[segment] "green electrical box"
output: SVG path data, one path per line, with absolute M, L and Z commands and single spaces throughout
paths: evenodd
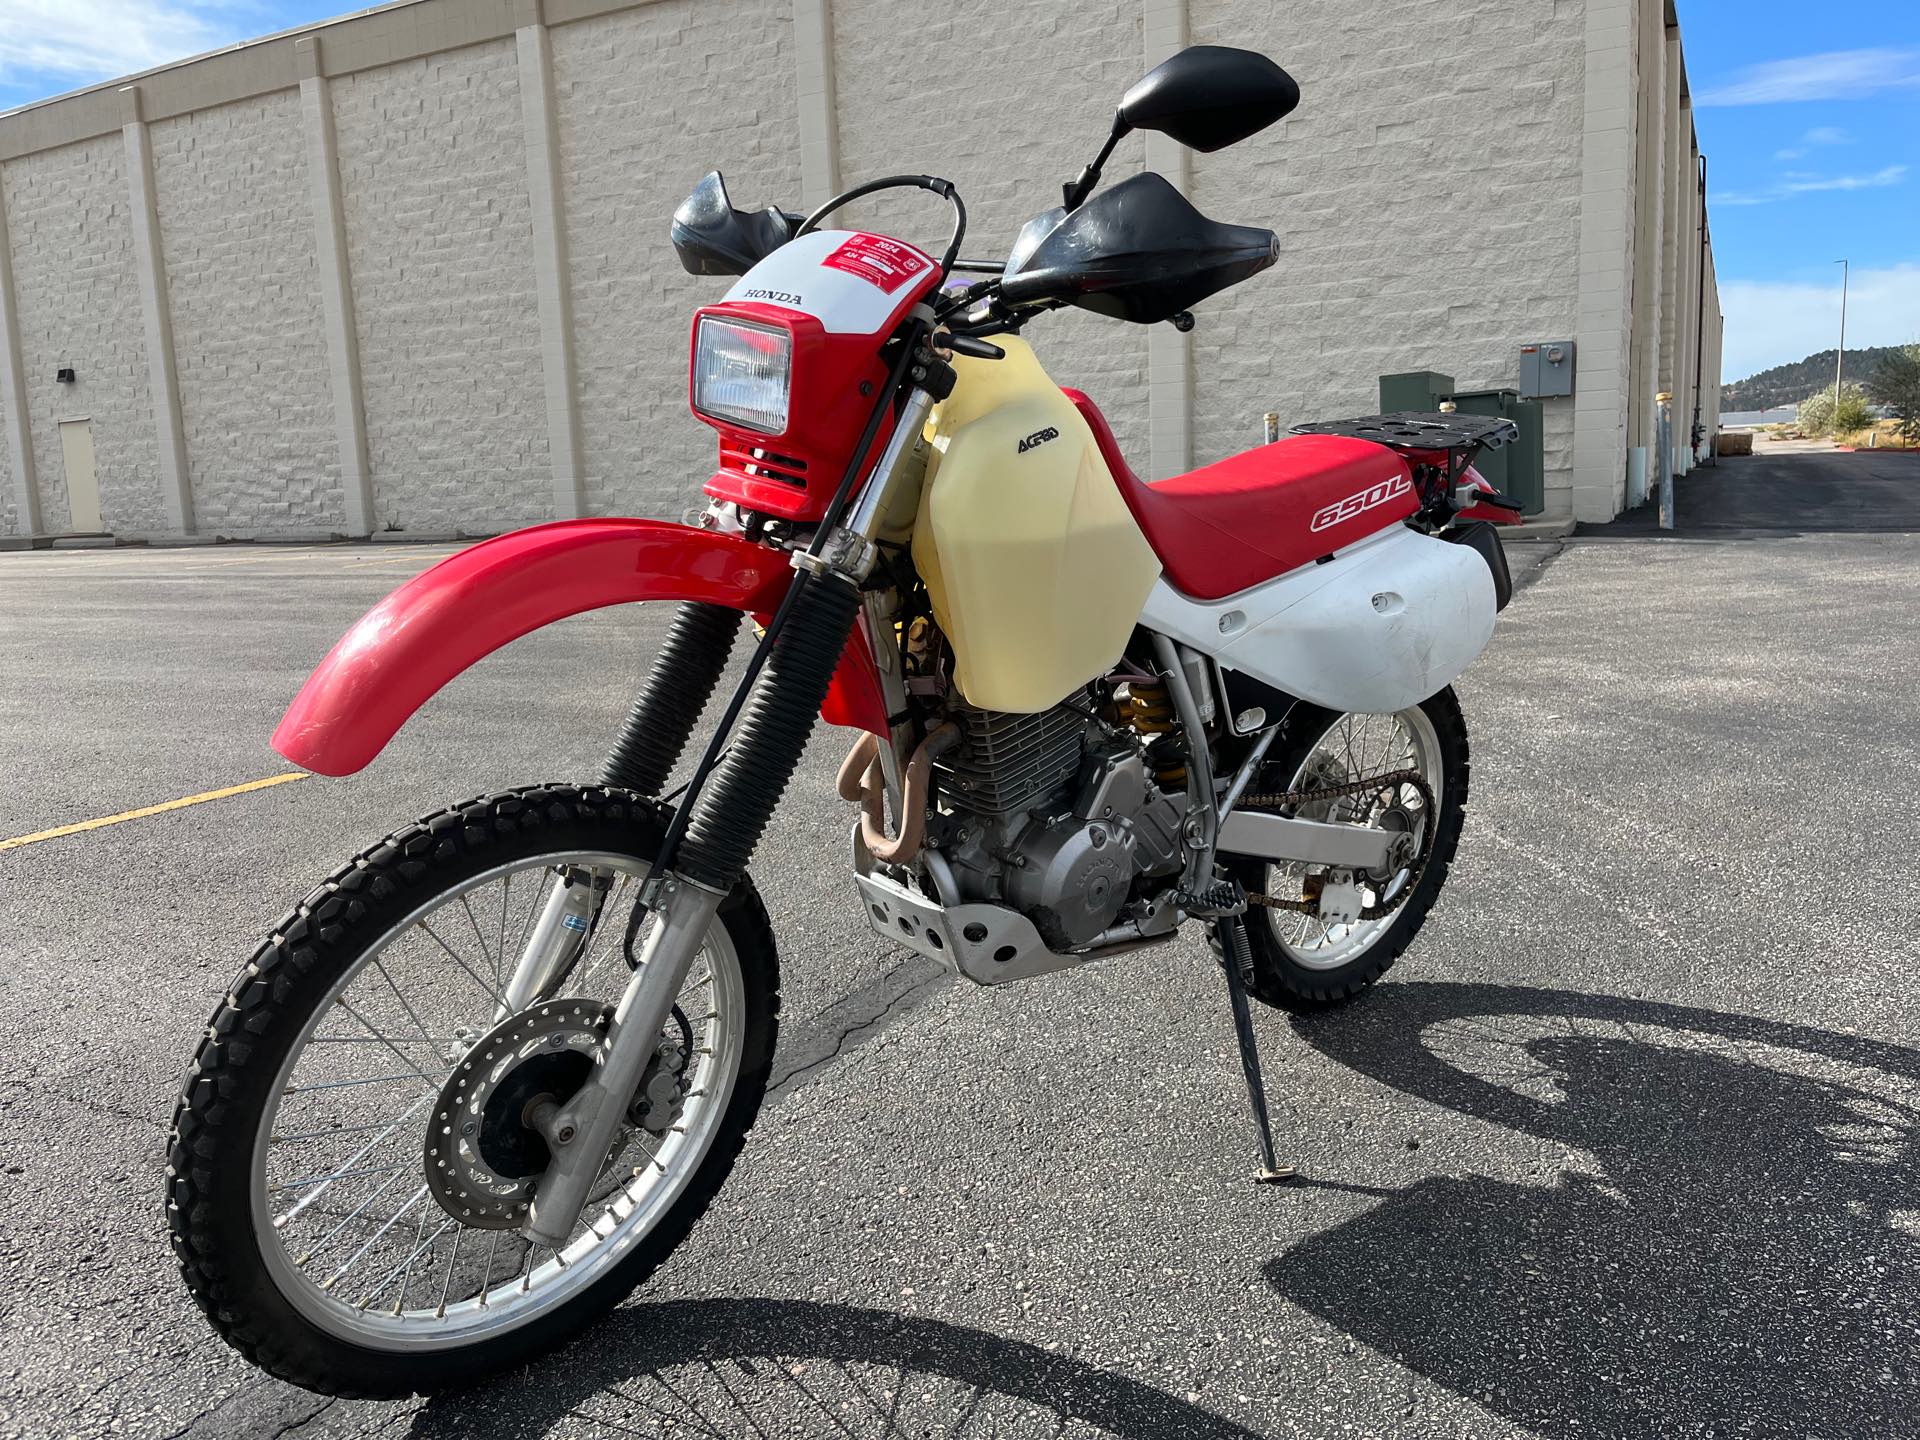
M 1473 464 L 1480 474 L 1498 490 L 1521 503 L 1524 515 L 1539 515 L 1544 508 L 1544 445 L 1542 405 L 1537 401 L 1523 401 L 1514 389 L 1456 392 L 1453 398 L 1459 413 L 1507 418 L 1517 423 L 1518 440 L 1497 450 L 1483 450 Z
M 1389 414 L 1402 412 L 1429 413 L 1437 411 L 1441 401 L 1451 396 L 1454 389 L 1453 377 L 1437 372 L 1421 371 L 1381 376 L 1379 382 L 1381 414 Z
M 1453 377 L 1438 372 L 1422 371 L 1380 376 L 1379 384 L 1381 413 L 1405 412 L 1430 413 L 1438 411 L 1442 401 L 1452 400 L 1460 413 L 1513 419 L 1519 431 L 1516 442 L 1496 450 L 1481 451 L 1474 467 L 1498 490 L 1520 502 L 1526 515 L 1538 515 L 1544 508 L 1544 441 L 1542 404 L 1521 400 L 1516 389 L 1455 391 Z

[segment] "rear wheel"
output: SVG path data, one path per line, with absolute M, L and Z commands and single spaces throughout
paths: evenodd
M 1419 930 L 1445 881 L 1460 836 L 1468 790 L 1468 746 L 1465 722 L 1454 692 L 1448 687 L 1413 708 L 1380 716 L 1310 711 L 1305 720 L 1288 719 L 1252 789 L 1256 792 L 1313 791 L 1407 770 L 1418 770 L 1433 801 L 1431 811 L 1419 788 L 1405 783 L 1366 794 L 1297 807 L 1301 817 L 1409 830 L 1419 850 L 1432 842 L 1424 865 L 1360 884 L 1366 910 L 1382 913 L 1343 923 L 1293 909 L 1249 908 L 1246 919 L 1254 970 L 1251 992 L 1269 1005 L 1296 1011 L 1322 1008 L 1350 1000 L 1387 971 Z M 1327 867 L 1236 860 L 1228 868 L 1248 891 L 1310 905 L 1329 879 Z
M 168 1208 L 173 1244 L 187 1284 L 218 1332 L 257 1364 L 296 1385 L 343 1395 L 392 1396 L 471 1382 L 551 1348 L 616 1304 L 684 1238 L 728 1174 L 763 1099 L 775 1038 L 779 986 L 773 939 L 760 900 L 743 880 L 715 917 L 580 1221 L 559 1251 L 531 1245 L 515 1229 L 549 1156 L 532 1116 L 543 1100 L 562 1104 L 584 1082 L 606 1010 L 628 983 L 628 921 L 662 832 L 660 811 L 630 791 L 551 786 L 480 798 L 403 829 L 337 871 L 273 929 L 213 1016 L 178 1103 L 169 1155 Z M 597 890 L 564 979 L 514 1017 L 502 1005 L 508 975 L 555 888 L 581 883 Z

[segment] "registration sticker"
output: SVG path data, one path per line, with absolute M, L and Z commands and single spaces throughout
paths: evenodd
M 932 262 L 914 247 L 888 237 L 856 232 L 821 261 L 821 265 L 854 275 L 891 294 L 930 268 Z

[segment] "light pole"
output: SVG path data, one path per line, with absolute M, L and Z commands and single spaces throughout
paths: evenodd
M 1836 355 L 1836 376 L 1834 393 L 1836 412 L 1840 401 L 1843 369 L 1846 316 L 1847 293 L 1850 268 L 1848 259 L 1835 262 L 1843 265 L 1843 280 L 1839 345 Z

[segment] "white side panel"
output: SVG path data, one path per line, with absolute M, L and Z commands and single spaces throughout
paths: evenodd
M 875 334 L 884 329 L 907 293 L 933 266 L 932 258 L 905 242 L 862 232 L 826 230 L 811 233 L 780 247 L 738 280 L 723 298 L 728 302 L 743 301 L 774 305 L 814 316 L 828 333 Z
M 1294 696 L 1342 712 L 1387 713 L 1413 706 L 1451 682 L 1480 654 L 1493 633 L 1497 605 L 1493 581 L 1485 561 L 1475 551 L 1397 525 L 1340 552 L 1326 564 L 1308 566 L 1219 601 L 1187 598 L 1161 578 L 1147 600 L 1142 623 Z

